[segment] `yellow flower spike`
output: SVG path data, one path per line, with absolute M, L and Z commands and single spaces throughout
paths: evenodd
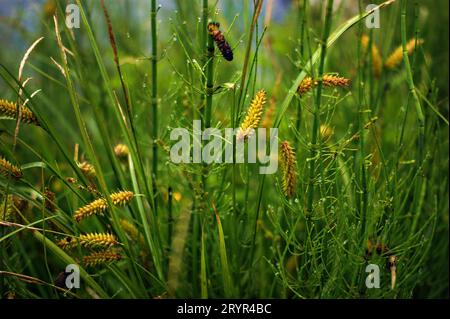
M 387 69 L 391 70 L 396 68 L 403 60 L 403 50 L 402 46 L 400 46 L 396 48 L 386 60 L 385 65 L 384 65 Z M 410 54 L 412 53 L 416 46 L 416 39 L 412 39 L 406 44 L 407 53 Z M 417 39 L 417 46 L 419 46 L 424 43 L 423 39 Z
M 282 184 L 282 189 L 286 197 L 291 198 L 294 196 L 296 189 L 297 178 L 296 159 L 296 155 L 294 149 L 290 145 L 288 141 L 284 141 L 281 143 L 282 175 L 283 173 Z
M 263 90 L 259 90 L 261 91 L 257 92 L 248 109 L 246 116 L 243 121 L 240 127 L 236 136 L 238 140 L 247 139 L 251 134 L 251 130 L 258 128 L 261 118 L 263 110 L 263 107 L 266 102 L 266 92 Z
M 83 256 L 83 261 L 86 266 L 96 266 L 100 264 L 103 264 L 108 263 L 113 261 L 117 261 L 122 259 L 121 255 L 115 252 L 111 251 L 103 251 L 99 252 L 94 252 L 87 256 Z

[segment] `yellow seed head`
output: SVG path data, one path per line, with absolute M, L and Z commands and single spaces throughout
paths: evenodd
M 286 197 L 290 198 L 294 196 L 296 189 L 297 176 L 296 161 L 296 155 L 294 149 L 290 145 L 288 141 L 284 141 L 281 143 L 282 171 L 283 176 L 282 181 L 282 187 L 284 194 L 285 192 Z
M 84 247 L 91 248 L 100 248 L 98 247 L 108 248 L 112 246 L 119 244 L 114 235 L 106 233 L 88 233 L 86 234 L 80 235 L 79 240 L 80 240 L 80 244 Z
M 337 76 L 338 75 L 325 74 L 327 75 L 323 75 L 322 80 L 323 86 L 330 87 L 345 87 L 349 85 L 350 80 L 346 78 Z M 302 96 L 311 90 L 313 86 L 317 86 L 318 82 L 316 79 L 313 83 L 313 81 L 311 77 L 305 77 L 302 81 L 297 89 L 297 93 L 301 96 Z
M 108 207 L 106 199 L 100 198 L 80 208 L 75 212 L 74 217 L 77 222 L 79 222 L 83 219 L 93 215 L 95 214 L 99 214 L 105 212 Z
M 86 266 L 95 266 L 101 264 L 109 263 L 109 262 L 121 260 L 122 256 L 114 251 L 110 251 L 106 250 L 108 251 L 94 252 L 89 255 L 83 257 L 83 261 Z
M 0 116 L 12 119 L 17 119 L 19 112 L 19 108 L 17 108 L 17 104 L 6 100 L 0 99 Z M 39 123 L 34 113 L 30 109 L 26 107 L 21 105 L 20 108 L 20 119 L 21 123 L 32 124 L 39 126 Z
M 117 144 L 114 148 L 114 152 L 116 156 L 120 159 L 127 159 L 127 158 L 129 154 L 129 150 L 127 146 L 128 145 L 122 144 Z
M 386 68 L 390 70 L 395 69 L 403 60 L 403 50 L 402 46 L 400 46 L 396 48 L 386 60 L 385 65 Z M 411 54 L 415 48 L 416 44 L 416 39 L 412 39 L 406 44 L 407 54 Z M 417 39 L 417 46 L 421 45 L 424 41 L 421 39 Z
M 130 202 L 133 198 L 134 197 L 134 193 L 131 191 L 121 191 L 119 192 L 113 193 L 110 195 L 111 201 L 112 201 L 114 205 L 121 206 L 123 206 Z
M 237 134 L 237 139 L 244 139 L 248 138 L 251 134 L 251 130 L 258 128 L 261 118 L 263 110 L 263 107 L 266 102 L 266 92 L 263 90 L 259 90 L 261 91 L 257 92 L 248 109 L 246 116 L 240 126 L 239 130 Z
M 2 157 L 0 157 L 0 174 L 5 175 L 3 176 L 8 177 L 10 176 L 18 180 L 23 176 L 21 169 L 19 167 L 12 164 L 9 161 Z

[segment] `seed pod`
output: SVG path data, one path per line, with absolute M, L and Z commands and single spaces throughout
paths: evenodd
M 208 25 L 208 31 L 210 35 L 214 40 L 222 55 L 227 61 L 232 61 L 233 59 L 233 53 L 231 48 L 229 44 L 222 33 L 219 29 L 220 25 L 218 22 L 210 22 Z

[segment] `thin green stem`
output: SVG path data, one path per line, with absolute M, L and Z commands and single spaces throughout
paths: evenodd
M 316 160 L 318 153 L 318 132 L 320 124 L 320 113 L 323 83 L 322 78 L 324 70 L 325 59 L 326 55 L 327 43 L 331 28 L 332 16 L 333 0 L 328 0 L 327 5 L 325 23 L 321 43 L 321 52 L 318 71 L 317 86 L 316 97 L 315 95 L 314 119 L 312 131 L 311 152 L 309 170 L 309 188 L 307 206 L 307 212 L 308 214 L 312 213 L 314 194 L 314 180 Z

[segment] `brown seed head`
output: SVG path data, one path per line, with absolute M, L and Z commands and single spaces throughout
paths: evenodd
M 20 111 L 19 113 L 19 108 L 17 108 L 17 104 L 6 100 L 0 99 L 0 116 L 3 116 L 7 118 L 13 119 L 17 119 L 17 118 L 20 112 L 20 121 L 23 123 L 29 124 L 33 124 L 39 126 L 39 123 L 35 115 L 30 109 L 26 107 L 21 105 L 20 107 Z
M 18 180 L 23 176 L 21 169 L 19 167 L 12 164 L 9 161 L 2 157 L 0 157 L 0 174 L 5 175 L 3 176 L 8 177 L 10 176 Z
M 83 261 L 86 266 L 96 266 L 96 265 L 108 263 L 113 261 L 117 261 L 122 259 L 122 257 L 120 254 L 113 251 L 110 251 L 106 250 L 108 251 L 94 252 L 89 255 L 83 257 Z

